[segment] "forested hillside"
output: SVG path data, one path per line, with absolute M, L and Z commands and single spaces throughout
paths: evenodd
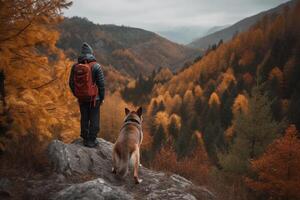
M 57 45 L 66 51 L 67 55 L 72 58 L 76 58 L 78 50 L 83 42 L 85 41 L 91 44 L 94 49 L 96 57 L 101 64 L 114 66 L 114 68 L 123 73 L 136 77 L 141 73 L 145 75 L 149 74 L 153 71 L 161 67 L 167 67 L 174 71 L 181 68 L 188 61 L 193 61 L 195 57 L 200 55 L 201 52 L 169 41 L 152 32 L 146 31 L 141 29 L 122 26 L 110 25 L 101 25 L 95 24 L 83 18 L 75 17 L 71 18 L 65 18 L 64 21 L 58 26 L 61 32 L 61 36 Z
M 276 185 L 274 178 L 282 184 L 294 183 L 299 186 L 300 177 L 297 171 L 300 167 L 298 145 L 300 140 L 295 136 L 300 127 L 300 25 L 300 3 L 292 9 L 285 8 L 281 15 L 276 17 L 270 16 L 265 17 L 246 32 L 239 34 L 230 41 L 219 45 L 215 50 L 211 50 L 199 61 L 176 75 L 171 76 L 164 84 L 155 82 L 153 75 L 145 79 L 139 79 L 135 87 L 124 88 L 137 96 L 130 96 L 131 100 L 144 95 L 139 89 L 140 82 L 145 82 L 151 86 L 152 96 L 146 95 L 146 104 L 149 103 L 147 111 L 148 126 L 152 137 L 151 145 L 144 152 L 146 159 L 150 164 L 159 169 L 173 170 L 204 183 L 209 179 L 219 180 L 212 185 L 221 187 L 225 199 L 246 199 L 252 197 L 260 198 L 264 195 L 275 198 L 294 199 L 300 196 L 295 187 L 283 187 Z M 275 151 L 270 149 L 280 148 L 286 140 L 292 140 L 291 146 L 283 151 L 291 152 L 290 156 L 291 162 L 287 164 L 293 174 L 292 176 L 285 174 L 269 174 L 260 166 L 260 162 L 269 165 L 263 160 L 272 153 L 275 158 L 280 156 L 281 150 Z M 273 142 L 284 135 L 284 131 L 290 124 L 294 124 L 287 129 L 286 137 Z M 275 170 L 279 170 L 283 167 L 279 164 L 273 166 Z M 259 192 L 251 193 L 246 192 L 249 188 Z M 230 192 L 224 193 L 226 187 L 220 185 L 227 185 Z M 245 184 L 244 177 L 252 180 Z M 281 159 L 288 159 L 284 153 Z M 235 188 L 232 192 L 230 187 Z M 280 190 L 273 193 L 276 189 Z

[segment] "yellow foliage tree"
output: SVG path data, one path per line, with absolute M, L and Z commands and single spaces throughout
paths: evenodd
M 234 103 L 232 107 L 232 111 L 235 117 L 236 116 L 241 112 L 245 113 L 245 115 L 248 111 L 248 99 L 244 96 L 246 95 L 240 94 L 239 94 L 234 101 Z
M 203 90 L 200 85 L 197 85 L 196 87 L 195 85 L 194 92 L 196 99 L 198 97 L 202 97 L 203 93 Z
M 222 74 L 221 79 L 222 77 L 222 80 L 220 84 L 218 85 L 217 90 L 218 94 L 223 94 L 223 93 L 228 87 L 232 82 L 236 84 L 236 80 L 234 76 L 232 68 L 228 68 L 226 72 Z
M 220 102 L 221 104 L 218 94 L 216 92 L 213 92 L 210 96 L 209 101 L 208 102 L 211 107 L 214 103 L 216 105 L 220 105 Z
M 157 129 L 161 124 L 163 127 L 165 132 L 167 133 L 167 129 L 169 122 L 169 117 L 168 113 L 160 111 L 160 112 L 157 113 L 155 117 L 154 124 Z
M 280 92 L 283 88 L 283 83 L 284 79 L 283 78 L 283 74 L 281 70 L 277 67 L 276 67 L 274 68 L 273 68 L 269 74 L 269 80 L 273 82 L 273 87 L 277 87 L 275 89 L 279 90 Z
M 172 114 L 170 117 L 169 121 L 169 125 L 168 130 L 170 135 L 172 135 L 175 140 L 176 140 L 179 134 L 179 132 L 181 128 L 181 120 L 180 116 L 179 116 L 176 114 Z
M 183 97 L 182 106 L 182 114 L 183 120 L 191 120 L 194 115 L 195 111 L 194 107 L 195 103 L 194 95 L 193 94 L 192 90 L 187 90 L 184 95 Z
M 172 111 L 172 113 L 179 113 L 180 111 L 180 110 L 182 103 L 182 99 L 180 95 L 176 94 L 173 98 Z

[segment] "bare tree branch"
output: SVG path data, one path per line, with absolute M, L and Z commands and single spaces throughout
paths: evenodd
M 57 78 L 56 78 L 54 79 L 53 79 L 49 81 L 48 82 L 41 85 L 37 87 L 31 88 L 33 89 L 37 89 L 37 90 L 48 85 L 57 80 Z
M 6 38 L 0 40 L 0 42 L 3 42 L 11 39 L 18 36 L 23 32 L 31 25 L 33 20 L 31 20 L 27 25 L 20 30 L 15 34 Z

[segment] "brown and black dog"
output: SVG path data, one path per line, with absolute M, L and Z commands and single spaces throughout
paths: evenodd
M 112 155 L 113 165 L 112 172 L 122 177 L 126 176 L 128 172 L 129 162 L 132 158 L 134 165 L 134 179 L 136 184 L 138 184 L 142 181 L 138 175 L 138 169 L 140 165 L 140 147 L 143 139 L 142 124 L 143 119 L 142 118 L 142 107 L 135 111 L 131 111 L 127 108 L 125 108 L 125 116 L 124 123 L 121 128 L 120 133 L 114 145 Z

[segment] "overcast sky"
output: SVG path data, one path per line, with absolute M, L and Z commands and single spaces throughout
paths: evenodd
M 110 24 L 123 25 L 141 28 L 153 31 L 167 30 L 173 28 L 194 26 L 209 27 L 232 24 L 244 18 L 265 10 L 266 10 L 288 1 L 289 0 L 73 0 L 73 4 L 71 8 L 65 11 L 65 16 L 78 16 L 85 17 L 96 23 L 103 24 Z

